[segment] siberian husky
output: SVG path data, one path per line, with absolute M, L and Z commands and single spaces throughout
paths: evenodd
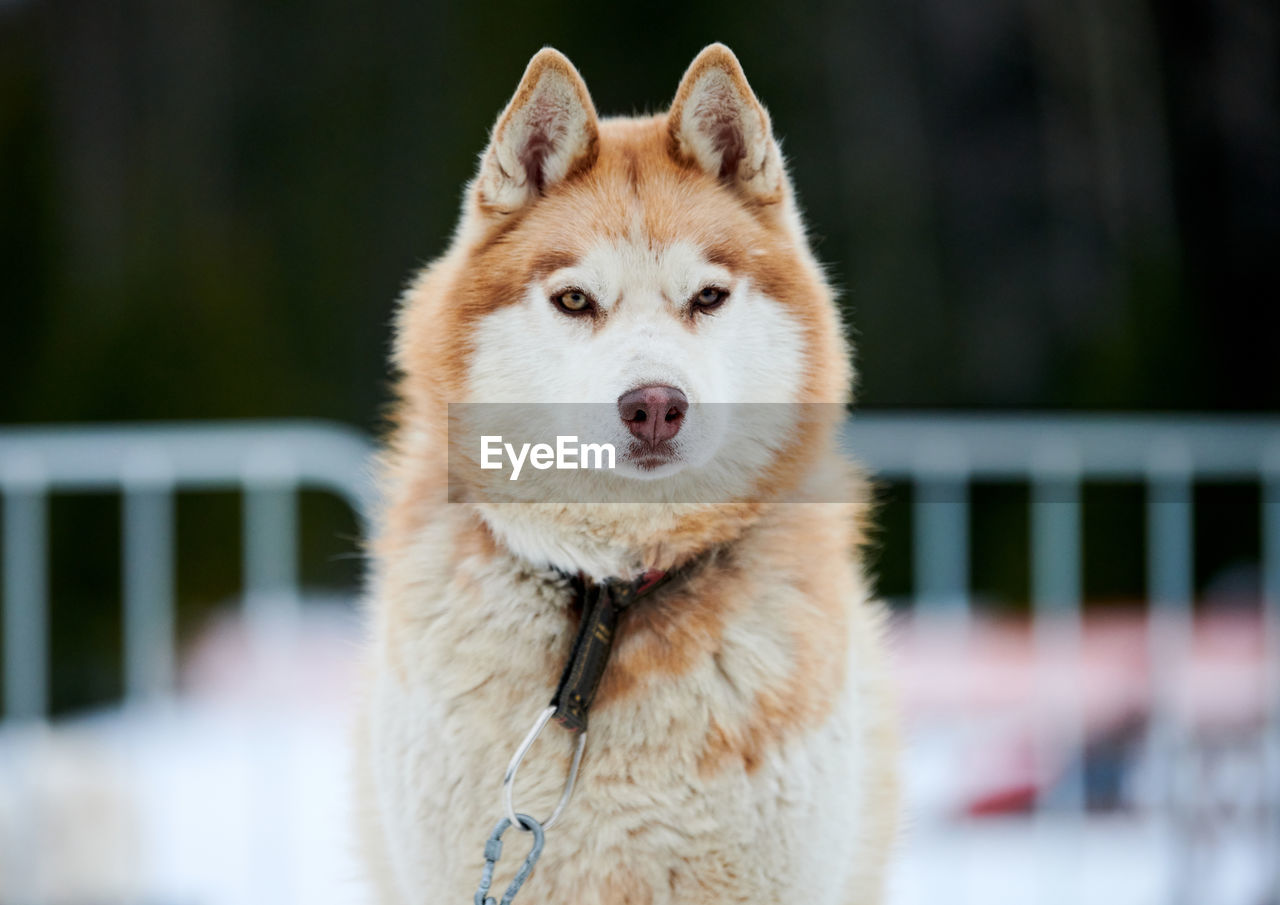
M 851 395 L 851 359 L 831 290 L 811 252 L 771 122 L 730 50 L 719 44 L 705 48 L 686 71 L 667 114 L 599 120 L 578 70 L 554 49 L 537 52 L 492 132 L 448 251 L 419 274 L 402 297 L 394 350 L 399 402 L 380 473 L 385 502 L 372 548 L 367 687 L 355 759 L 360 835 L 377 902 L 388 905 L 472 902 L 488 856 L 498 897 L 538 834 L 545 844 L 517 905 L 687 905 L 789 903 L 860 905 L 877 902 L 895 830 L 895 727 L 880 646 L 882 618 L 861 565 L 865 481 L 837 453 L 834 423 L 757 424 L 726 447 L 734 403 L 843 410 Z M 544 423 L 576 404 L 599 415 L 598 433 L 621 443 L 610 486 L 646 488 L 647 502 L 488 496 L 499 485 L 457 446 L 455 404 L 516 405 Z M 511 791 L 515 810 L 536 818 L 506 832 L 504 857 L 485 842 L 513 802 L 500 794 L 511 756 L 550 699 L 578 681 L 565 666 L 594 658 L 577 718 L 560 712 L 528 752 Z M 583 753 L 576 785 L 554 825 L 541 829 L 566 784 L 575 750 Z M 609 590 L 615 595 L 607 624 L 581 631 Z M 496 461 L 507 466 L 505 447 L 489 439 Z

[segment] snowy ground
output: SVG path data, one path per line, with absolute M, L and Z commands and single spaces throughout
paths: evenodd
M 298 634 L 270 634 L 272 669 L 254 668 L 261 647 L 233 621 L 214 627 L 188 657 L 180 702 L 153 708 L 104 713 L 46 728 L 0 733 L 0 902 L 57 905 L 180 903 L 192 905 L 355 905 L 366 901 L 350 845 L 346 771 L 356 629 L 347 609 L 318 609 Z M 1215 822 L 1211 838 L 1187 848 L 1158 823 L 1119 814 L 1105 817 L 959 816 L 968 788 L 953 775 L 965 733 L 926 724 L 913 730 L 906 768 L 911 819 L 892 878 L 890 905 L 1000 905 L 1104 903 L 1111 905 L 1159 905 L 1183 900 L 1198 905 L 1259 905 L 1269 869 L 1274 864 L 1251 817 Z

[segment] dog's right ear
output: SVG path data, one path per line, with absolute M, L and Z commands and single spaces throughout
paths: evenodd
M 555 49 L 545 48 L 532 57 L 516 93 L 496 122 L 489 147 L 483 156 L 476 187 L 478 203 L 485 209 L 506 214 L 516 211 L 535 201 L 547 188 L 594 163 L 598 148 L 597 116 L 584 81 L 570 61 Z
M 686 71 L 668 114 L 668 125 L 671 152 L 676 159 L 693 163 L 709 174 L 735 187 L 754 200 L 766 203 L 778 202 L 785 193 L 786 178 L 778 143 L 773 136 L 769 117 L 750 87 L 737 58 L 728 47 L 717 43 L 704 48 Z

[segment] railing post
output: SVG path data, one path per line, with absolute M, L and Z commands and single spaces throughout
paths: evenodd
M 1263 739 L 1265 772 L 1263 852 L 1280 853 L 1280 438 L 1266 452 L 1262 470 L 1262 517 L 1264 664 L 1264 735 Z M 1274 901 L 1280 901 L 1280 856 L 1270 859 L 1270 892 Z
M 914 528 L 913 565 L 916 603 L 928 617 L 944 619 L 949 627 L 966 632 L 970 615 L 969 586 L 969 475 L 964 452 L 941 437 L 917 454 L 915 470 L 913 517 Z
M 122 539 L 124 607 L 125 685 L 126 700 L 132 704 L 155 702 L 172 692 L 175 672 L 174 545 L 173 479 L 171 463 L 159 450 L 141 450 L 125 462 L 122 471 Z
M 1148 735 L 1147 761 L 1151 770 L 1153 806 L 1169 857 L 1170 872 L 1167 901 L 1176 905 L 1192 902 L 1194 888 L 1179 779 L 1190 755 L 1185 706 L 1185 671 L 1189 668 L 1193 628 L 1193 515 L 1192 486 L 1193 464 L 1189 453 L 1176 437 L 1160 438 L 1153 447 L 1147 475 L 1148 513 L 1148 647 L 1151 681 L 1151 724 Z
M 928 648 L 940 640 L 958 650 L 962 673 L 952 678 L 955 683 L 969 688 L 973 669 L 970 646 L 969 551 L 970 547 L 969 472 L 965 451 L 942 434 L 917 449 L 913 464 L 913 566 L 914 624 Z M 973 900 L 969 870 L 971 866 L 966 856 L 959 876 L 930 884 L 930 898 L 965 903 Z
M 11 721 L 42 720 L 48 713 L 48 553 L 47 480 L 43 464 L 37 455 L 14 455 L 1 463 L 3 488 L 4 664 L 4 717 Z
M 1081 603 L 1082 561 L 1080 489 L 1081 473 L 1079 461 L 1067 440 L 1044 451 L 1035 464 L 1032 479 L 1032 593 L 1036 649 L 1051 723 L 1043 728 L 1050 734 L 1048 750 L 1061 753 L 1068 767 L 1052 803 L 1058 808 L 1081 813 L 1086 805 L 1083 766 L 1084 736 L 1080 706 L 1081 683 L 1082 619 Z
M 254 455 L 245 468 L 243 479 L 245 494 L 244 506 L 243 555 L 247 613 L 251 626 L 258 630 L 292 621 L 298 601 L 297 558 L 297 501 L 298 479 L 292 460 L 285 451 L 266 447 Z
M 1065 821 L 1071 833 L 1081 833 L 1086 810 L 1085 745 L 1082 679 L 1082 613 L 1081 464 L 1069 437 L 1053 438 L 1034 459 L 1031 478 L 1031 510 L 1033 637 L 1038 668 L 1040 725 L 1037 775 L 1044 781 L 1054 778 L 1050 768 L 1062 766 L 1051 795 L 1042 790 L 1037 803 L 1038 852 L 1042 857 L 1042 885 L 1035 898 L 1040 902 L 1075 902 L 1078 898 L 1078 865 L 1064 863 L 1060 831 Z M 1061 866 L 1056 872 L 1046 867 L 1056 862 Z
M 254 665 L 269 684 L 279 690 L 281 672 L 296 652 L 296 634 L 301 615 L 297 573 L 298 539 L 297 497 L 298 478 L 294 460 L 285 449 L 266 447 L 257 450 L 247 461 L 243 476 L 244 496 L 243 558 L 245 574 L 246 616 Z M 254 871 L 263 901 L 292 902 L 291 880 L 278 868 L 285 860 L 293 833 L 291 792 L 287 784 L 281 787 L 281 779 L 287 780 L 293 757 L 288 736 L 269 712 L 254 715 L 261 723 L 254 729 L 260 745 L 251 780 L 255 790 Z

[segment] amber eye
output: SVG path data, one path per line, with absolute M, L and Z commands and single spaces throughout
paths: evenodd
M 706 311 L 719 307 L 729 295 L 728 291 L 712 286 L 708 286 L 701 289 L 692 299 L 692 303 L 696 309 Z
M 575 289 L 570 289 L 553 297 L 553 301 L 562 310 L 571 314 L 580 314 L 590 311 L 593 306 L 592 300 L 585 292 Z

